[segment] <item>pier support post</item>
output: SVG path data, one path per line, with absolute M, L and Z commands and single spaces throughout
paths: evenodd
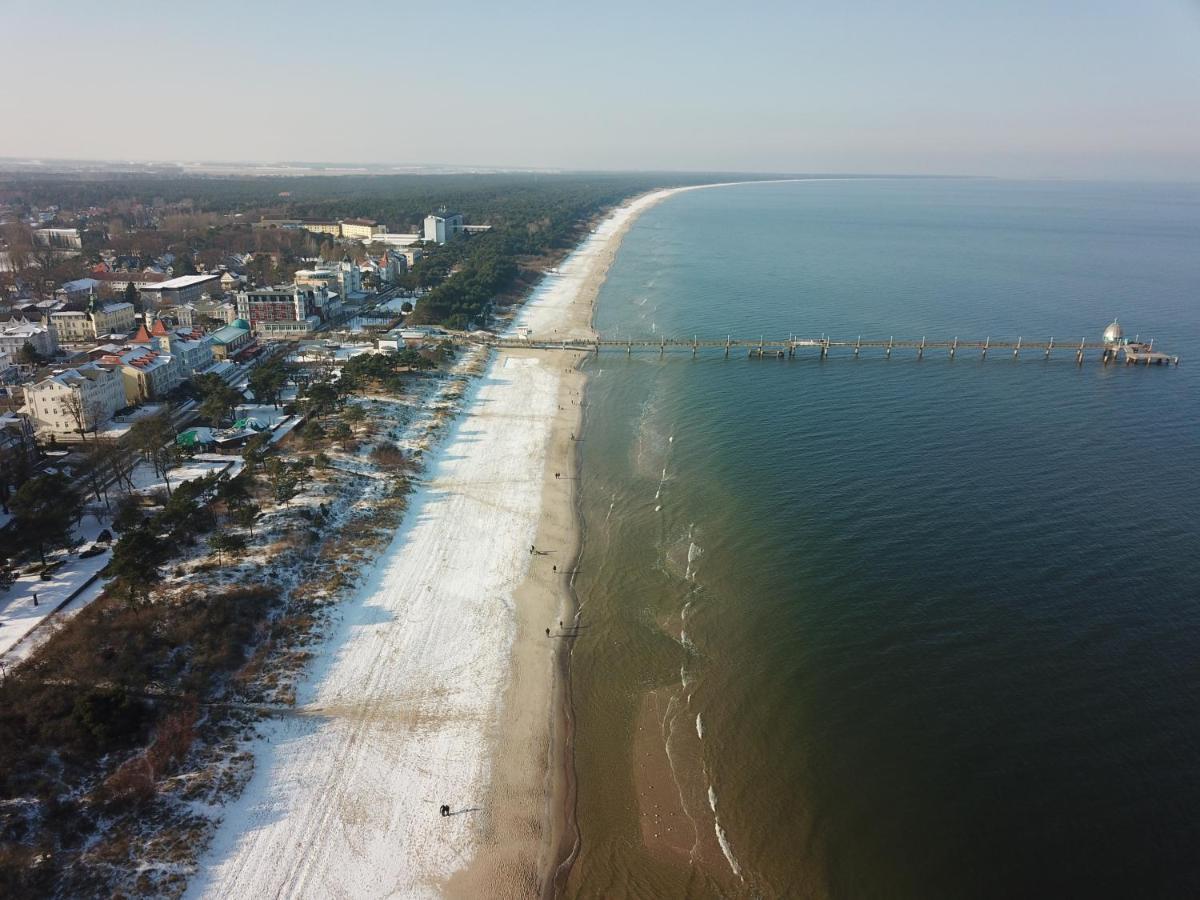
M 1081 343 L 1077 351 L 1076 356 L 1077 365 L 1082 367 L 1084 354 L 1084 348 L 1086 341 L 1086 337 L 1081 339 Z
M 829 343 L 828 338 L 822 341 L 820 349 L 820 359 L 823 360 L 827 359 L 829 348 Z
M 627 357 L 631 356 L 632 348 L 632 342 L 631 340 L 627 342 Z
M 727 339 L 725 343 L 725 351 L 724 355 L 727 360 L 730 354 L 731 342 L 731 336 L 727 335 Z
M 859 358 L 861 342 L 861 335 L 859 335 L 856 341 L 854 352 L 854 357 L 855 359 Z
M 664 355 L 665 351 L 665 337 L 660 337 L 660 359 Z
M 990 340 L 990 335 L 985 340 L 985 344 L 982 350 L 981 357 L 981 361 L 986 360 L 987 353 L 989 348 Z
M 1049 360 L 1050 359 L 1052 348 L 1053 350 L 1053 337 L 1051 337 L 1047 345 L 1045 352 L 1044 359 Z
M 949 357 L 952 361 L 956 356 L 957 344 L 957 335 L 953 341 L 952 345 L 949 351 Z
M 1022 339 L 1023 338 L 1019 337 L 1015 348 L 1013 352 L 1013 358 L 1016 359 L 1019 357 L 1021 346 Z
M 924 352 L 926 339 L 923 335 L 922 341 L 918 349 L 918 360 L 922 360 Z
M 894 336 L 890 336 L 888 345 L 886 349 L 885 358 L 890 360 L 892 352 L 892 347 L 894 339 Z
M 693 358 L 697 357 L 698 345 L 698 335 L 694 335 L 693 344 Z

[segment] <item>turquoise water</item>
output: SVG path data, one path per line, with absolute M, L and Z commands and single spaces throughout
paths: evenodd
M 1076 366 L 1070 351 L 1053 358 L 902 353 L 771 360 L 603 355 L 592 363 L 583 451 L 582 633 L 573 653 L 583 851 L 571 882 L 578 895 L 733 895 L 841 897 L 1194 896 L 1200 893 L 1200 592 L 1200 424 L 1196 402 L 1200 378 L 1200 188 L 1173 186 L 882 180 L 746 186 L 683 193 L 646 212 L 629 233 L 599 298 L 596 327 L 606 336 L 787 336 L 1096 340 L 1111 318 L 1184 358 L 1177 369 Z M 694 839 L 687 854 L 646 850 L 639 827 L 636 722 L 648 692 L 661 699 L 660 742 Z

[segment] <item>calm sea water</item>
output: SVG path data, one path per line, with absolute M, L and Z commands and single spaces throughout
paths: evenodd
M 1200 190 L 1196 187 L 880 179 L 734 187 L 682 194 L 649 211 L 630 231 L 598 302 L 597 327 L 607 336 L 777 335 L 1095 340 L 1111 318 L 1184 357 L 1177 369 L 1074 366 L 1073 354 L 977 357 L 906 353 L 771 360 L 604 355 L 592 363 L 583 451 L 584 550 L 578 587 L 584 625 L 573 655 L 583 851 L 570 885 L 578 896 L 959 897 L 1200 896 Z M 685 850 L 646 849 L 639 765 L 661 758 L 690 825 Z

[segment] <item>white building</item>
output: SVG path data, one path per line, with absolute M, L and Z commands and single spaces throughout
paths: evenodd
M 183 379 L 183 373 L 178 357 L 146 346 L 129 346 L 103 356 L 97 361 L 102 365 L 120 371 L 123 377 L 126 402 L 131 405 L 148 400 L 160 399 L 180 384 Z
M 201 329 L 182 328 L 167 332 L 161 339 L 163 349 L 179 358 L 180 364 L 184 377 L 188 377 L 212 364 L 214 360 L 212 338 Z M 162 322 L 155 322 L 156 329 Z
M 438 213 L 426 216 L 424 223 L 424 241 L 443 244 L 463 231 L 463 218 L 461 214 L 443 210 Z
M 58 372 L 35 384 L 26 387 L 25 394 L 28 412 L 42 430 L 61 436 L 67 436 L 95 429 L 109 421 L 115 412 L 126 405 L 126 394 L 123 376 L 120 372 L 90 362 L 77 367 Z
M 58 343 L 53 329 L 45 325 L 37 323 L 11 321 L 0 328 L 0 352 L 8 353 L 18 358 L 21 350 L 27 342 L 31 344 L 36 352 L 43 357 L 52 357 L 58 353 Z
M 127 302 L 100 304 L 93 297 L 86 311 L 66 310 L 52 312 L 49 317 L 50 324 L 54 328 L 58 342 L 63 343 L 83 342 L 114 334 L 125 335 L 132 331 L 135 323 L 135 311 L 133 305 Z
M 178 306 L 199 301 L 203 293 L 210 290 L 219 292 L 223 273 L 209 273 L 195 275 L 181 276 L 156 283 L 142 288 L 141 293 L 163 304 Z

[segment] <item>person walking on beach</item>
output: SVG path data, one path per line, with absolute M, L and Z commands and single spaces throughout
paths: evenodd
M 546 632 L 546 636 L 549 637 L 550 635 L 550 629 L 548 626 L 545 630 Z
M 443 817 L 448 817 L 450 814 L 450 809 L 449 805 L 443 804 L 440 808 L 440 815 Z
M 33 605 L 36 609 L 39 605 L 38 597 L 36 592 L 32 592 L 32 598 Z

